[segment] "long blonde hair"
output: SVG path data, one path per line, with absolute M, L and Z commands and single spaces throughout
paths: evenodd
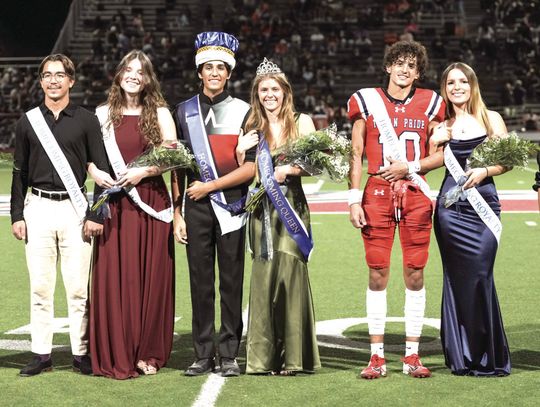
M 156 146 L 162 142 L 162 136 L 157 116 L 157 108 L 168 106 L 162 95 L 160 85 L 155 73 L 151 62 L 147 55 L 141 51 L 134 50 L 125 55 L 117 67 L 113 82 L 109 91 L 109 95 L 106 103 L 109 105 L 109 121 L 116 127 L 120 125 L 122 118 L 122 110 L 126 103 L 125 91 L 120 86 L 121 81 L 127 67 L 132 60 L 136 59 L 140 60 L 143 73 L 142 78 L 144 85 L 139 97 L 139 102 L 142 106 L 142 111 L 138 124 L 140 132 L 149 143 Z
M 274 79 L 279 85 L 283 91 L 283 102 L 277 118 L 282 122 L 282 133 L 284 137 L 284 141 L 298 137 L 298 131 L 295 120 L 295 112 L 293 100 L 292 88 L 284 73 L 274 73 L 272 74 L 260 75 L 256 75 L 252 83 L 250 100 L 251 104 L 251 110 L 245 125 L 245 131 L 247 132 L 253 129 L 263 131 L 268 142 L 270 130 L 268 119 L 265 111 L 259 99 L 258 93 L 258 89 L 261 82 L 267 79 Z
M 453 105 L 449 101 L 448 95 L 446 91 L 446 84 L 448 76 L 451 70 L 456 69 L 460 70 L 466 77 L 469 83 L 470 89 L 470 98 L 467 104 L 467 112 L 477 119 L 486 129 L 489 136 L 492 132 L 492 128 L 489 122 L 488 114 L 488 110 L 482 98 L 477 77 L 473 69 L 468 65 L 462 62 L 456 62 L 449 65 L 442 74 L 440 83 L 441 89 L 441 94 L 446 103 L 446 114 L 447 118 L 454 118 L 456 113 L 455 113 Z

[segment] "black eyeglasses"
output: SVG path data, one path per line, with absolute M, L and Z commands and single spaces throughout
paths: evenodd
M 41 79 L 46 82 L 48 82 L 52 81 L 53 77 L 58 82 L 62 82 L 65 78 L 69 76 L 66 72 L 54 72 L 56 73 L 48 72 L 44 72 L 40 74 Z

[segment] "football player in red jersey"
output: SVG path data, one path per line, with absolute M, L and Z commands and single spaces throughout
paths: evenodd
M 366 308 L 372 355 L 368 367 L 362 370 L 359 377 L 371 379 L 386 375 L 386 365 L 384 355 L 384 334 L 387 304 L 386 291 L 390 270 L 390 257 L 396 226 L 398 226 L 403 255 L 403 273 L 405 284 L 405 309 L 406 351 L 403 360 L 403 372 L 414 377 L 428 377 L 432 374 L 419 360 L 418 347 L 422 329 L 425 305 L 425 292 L 423 278 L 423 270 L 427 261 L 432 221 L 432 205 L 424 178 L 416 173 L 419 169 L 419 160 L 427 155 L 428 139 L 432 128 L 444 119 L 445 106 L 441 97 L 433 91 L 415 87 L 415 82 L 423 76 L 428 64 L 427 52 L 422 45 L 413 41 L 399 41 L 389 48 L 384 56 L 383 67 L 388 76 L 387 88 L 365 88 L 353 93 L 348 102 L 348 114 L 353 123 L 352 142 L 354 151 L 350 174 L 349 206 L 351 223 L 362 230 L 367 263 L 369 268 L 369 285 L 366 296 Z M 403 180 L 387 169 L 389 165 L 396 160 L 408 162 L 408 172 Z M 368 162 L 368 178 L 362 197 L 359 189 L 362 175 L 362 157 L 365 152 Z

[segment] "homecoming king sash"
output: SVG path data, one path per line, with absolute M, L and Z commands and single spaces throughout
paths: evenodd
M 478 215 L 494 235 L 498 243 L 499 243 L 502 230 L 502 225 L 499 219 L 475 187 L 463 191 L 467 199 Z M 444 159 L 445 165 L 457 184 L 459 179 L 464 176 L 465 172 L 464 171 L 455 157 L 449 145 L 447 145 L 444 150 Z
M 210 147 L 200 108 L 199 95 L 197 95 L 185 102 L 185 112 L 191 146 L 196 160 L 198 164 L 201 180 L 203 182 L 210 182 L 216 179 L 217 172 Z M 212 206 L 221 228 L 222 235 L 239 229 L 245 225 L 247 214 L 245 213 L 237 214 L 241 211 L 246 198 L 244 198 L 232 204 L 227 204 L 223 191 L 219 190 L 210 193 L 209 195 Z
M 271 154 L 265 137 L 261 134 L 258 149 L 257 160 L 261 181 L 266 193 L 277 212 L 281 221 L 287 230 L 289 234 L 297 244 L 306 261 L 308 261 L 313 248 L 313 242 L 311 234 L 307 231 L 306 227 L 301 219 L 289 202 L 281 190 L 279 183 L 275 180 Z
M 367 104 L 368 103 L 376 125 L 380 133 L 381 139 L 383 146 L 383 151 L 389 151 L 392 158 L 399 161 L 407 162 L 406 153 L 403 144 L 399 143 L 394 127 L 393 127 L 385 105 L 380 95 L 375 88 L 368 88 L 360 90 Z M 411 173 L 406 176 L 410 181 L 420 188 L 423 193 L 428 197 L 430 196 L 430 188 L 426 181 L 416 173 Z
M 117 179 L 125 172 L 127 168 L 124 160 L 116 142 L 113 125 L 108 121 L 109 111 L 109 105 L 104 105 L 96 108 L 96 114 L 100 122 L 102 131 L 105 148 L 110 162 Z M 125 191 L 136 205 L 149 215 L 163 222 L 170 223 L 173 218 L 173 211 L 172 206 L 163 210 L 158 212 L 142 201 L 135 187 L 132 187 L 128 189 L 124 188 Z
M 39 107 L 36 107 L 26 113 L 30 123 L 38 138 L 64 185 L 76 212 L 81 221 L 85 218 L 88 207 L 88 202 L 85 196 L 82 192 L 71 167 L 55 138 L 52 132 L 47 124 Z

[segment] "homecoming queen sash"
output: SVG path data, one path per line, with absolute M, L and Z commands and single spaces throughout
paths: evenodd
M 389 151 L 392 158 L 399 161 L 407 162 L 406 155 L 403 145 L 399 143 L 396 133 L 383 101 L 380 95 L 375 88 L 368 88 L 360 90 L 365 100 L 368 104 L 380 134 L 383 147 L 383 151 Z M 420 188 L 423 193 L 429 198 L 430 196 L 430 188 L 426 181 L 416 173 L 410 173 L 407 177 L 410 181 Z
M 200 104 L 198 94 L 185 102 L 185 112 L 191 146 L 198 165 L 201 179 L 202 182 L 210 182 L 216 179 L 217 170 L 214 162 L 209 143 L 208 138 L 201 114 Z M 247 214 L 243 213 L 239 214 L 243 207 L 246 198 L 244 198 L 230 205 L 226 201 L 223 191 L 219 190 L 209 194 L 211 204 L 220 225 L 222 235 L 239 229 L 245 225 Z
M 45 120 L 39 106 L 26 113 L 30 123 L 38 138 L 64 185 L 76 212 L 81 221 L 85 218 L 88 207 L 88 201 L 82 192 L 71 167 Z
M 257 160 L 261 181 L 266 193 L 277 212 L 281 221 L 292 238 L 297 244 L 306 261 L 308 261 L 313 248 L 313 242 L 311 234 L 307 231 L 306 227 L 301 219 L 289 202 L 281 190 L 280 186 L 274 177 L 274 168 L 272 163 L 272 159 L 266 139 L 261 134 L 258 149 Z
M 104 143 L 108 157 L 117 179 L 121 177 L 119 176 L 126 171 L 127 167 L 116 142 L 114 130 L 112 123 L 108 122 L 109 110 L 109 105 L 104 105 L 96 108 L 96 114 L 101 125 Z M 136 205 L 149 215 L 157 219 L 166 223 L 170 223 L 173 218 L 173 213 L 172 206 L 163 210 L 158 212 L 142 201 L 135 187 L 128 189 L 124 188 L 125 191 Z
M 478 215 L 494 235 L 498 243 L 499 243 L 502 230 L 502 225 L 499 219 L 475 187 L 463 191 L 467 198 L 467 199 Z M 444 159 L 445 165 L 451 175 L 457 184 L 459 179 L 464 176 L 465 172 L 464 171 L 455 157 L 449 145 L 447 145 L 444 150 Z

